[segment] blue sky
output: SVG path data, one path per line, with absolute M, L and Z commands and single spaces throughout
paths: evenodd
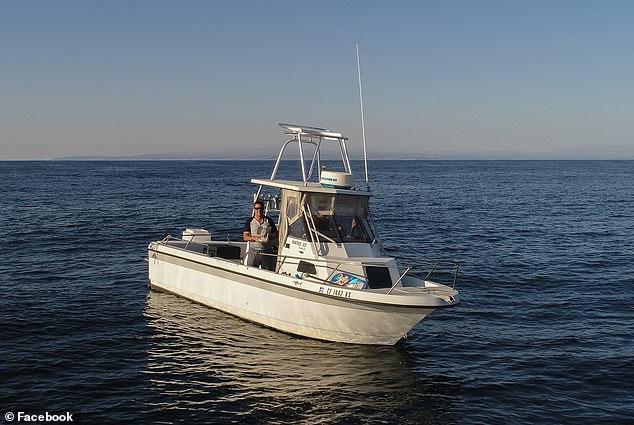
M 361 145 L 354 45 L 360 43 L 368 144 L 369 150 L 410 153 L 511 151 L 532 153 L 585 147 L 634 146 L 634 2 L 600 1 L 381 1 L 24 1 L 3 1 L 0 16 L 0 159 L 42 159 L 72 155 L 129 155 L 169 152 L 247 152 L 255 148 L 277 151 L 281 140 L 277 122 L 294 122 L 330 128 L 350 136 L 355 152 Z

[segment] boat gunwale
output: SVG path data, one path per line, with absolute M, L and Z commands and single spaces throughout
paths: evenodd
M 287 284 L 235 270 L 231 270 L 223 267 L 183 256 L 177 255 L 157 249 L 152 249 L 153 245 L 160 248 L 173 249 L 189 255 L 202 257 L 206 259 L 211 259 L 233 265 L 239 267 L 250 268 L 242 264 L 219 257 L 209 257 L 199 253 L 181 248 L 160 243 L 160 241 L 150 243 L 148 247 L 149 251 L 190 262 L 203 266 L 231 273 L 277 286 L 295 290 L 300 292 L 312 294 L 319 297 L 343 301 L 349 303 L 411 309 L 427 309 L 431 308 L 435 309 L 452 308 L 460 303 L 459 292 L 445 285 L 443 285 L 455 293 L 443 295 L 453 298 L 453 303 L 434 305 L 427 305 L 398 304 L 382 301 L 375 301 L 366 299 L 348 298 L 310 290 L 304 289 L 293 284 Z M 406 294 L 391 294 L 375 292 L 372 290 L 364 290 L 346 287 L 330 283 L 305 279 L 297 279 L 293 277 L 280 274 L 274 272 L 270 272 L 279 277 L 290 279 L 294 281 L 300 280 L 319 285 L 323 285 L 333 289 L 348 291 L 353 291 L 358 294 L 366 294 L 377 295 L 383 297 L 398 298 L 407 297 L 411 299 L 414 297 L 422 297 L 430 299 L 442 299 L 442 295 L 437 295 L 426 293 L 414 294 L 410 293 Z

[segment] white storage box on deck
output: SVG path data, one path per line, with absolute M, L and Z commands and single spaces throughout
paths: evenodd
M 202 243 L 211 241 L 211 236 L 210 232 L 204 229 L 188 228 L 183 231 L 182 238 L 183 240 L 188 241 Z

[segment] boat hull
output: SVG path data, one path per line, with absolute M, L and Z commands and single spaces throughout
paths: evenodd
M 156 244 L 150 247 L 148 259 L 150 284 L 153 289 L 169 292 L 202 304 L 284 332 L 322 340 L 361 344 L 393 345 L 405 336 L 409 330 L 438 307 L 416 305 L 411 303 L 399 304 L 376 302 L 367 299 L 358 299 L 357 291 L 334 288 L 330 285 L 326 285 L 258 269 L 222 259 L 207 257 Z

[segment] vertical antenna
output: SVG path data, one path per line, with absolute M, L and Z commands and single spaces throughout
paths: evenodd
M 366 146 L 365 128 L 364 119 L 364 113 L 363 102 L 362 87 L 360 67 L 359 52 L 359 45 L 360 44 L 356 43 L 356 56 L 357 62 L 358 80 L 359 86 L 360 104 L 361 114 L 362 136 L 364 156 L 365 176 L 366 190 L 370 192 L 368 173 L 367 153 Z

